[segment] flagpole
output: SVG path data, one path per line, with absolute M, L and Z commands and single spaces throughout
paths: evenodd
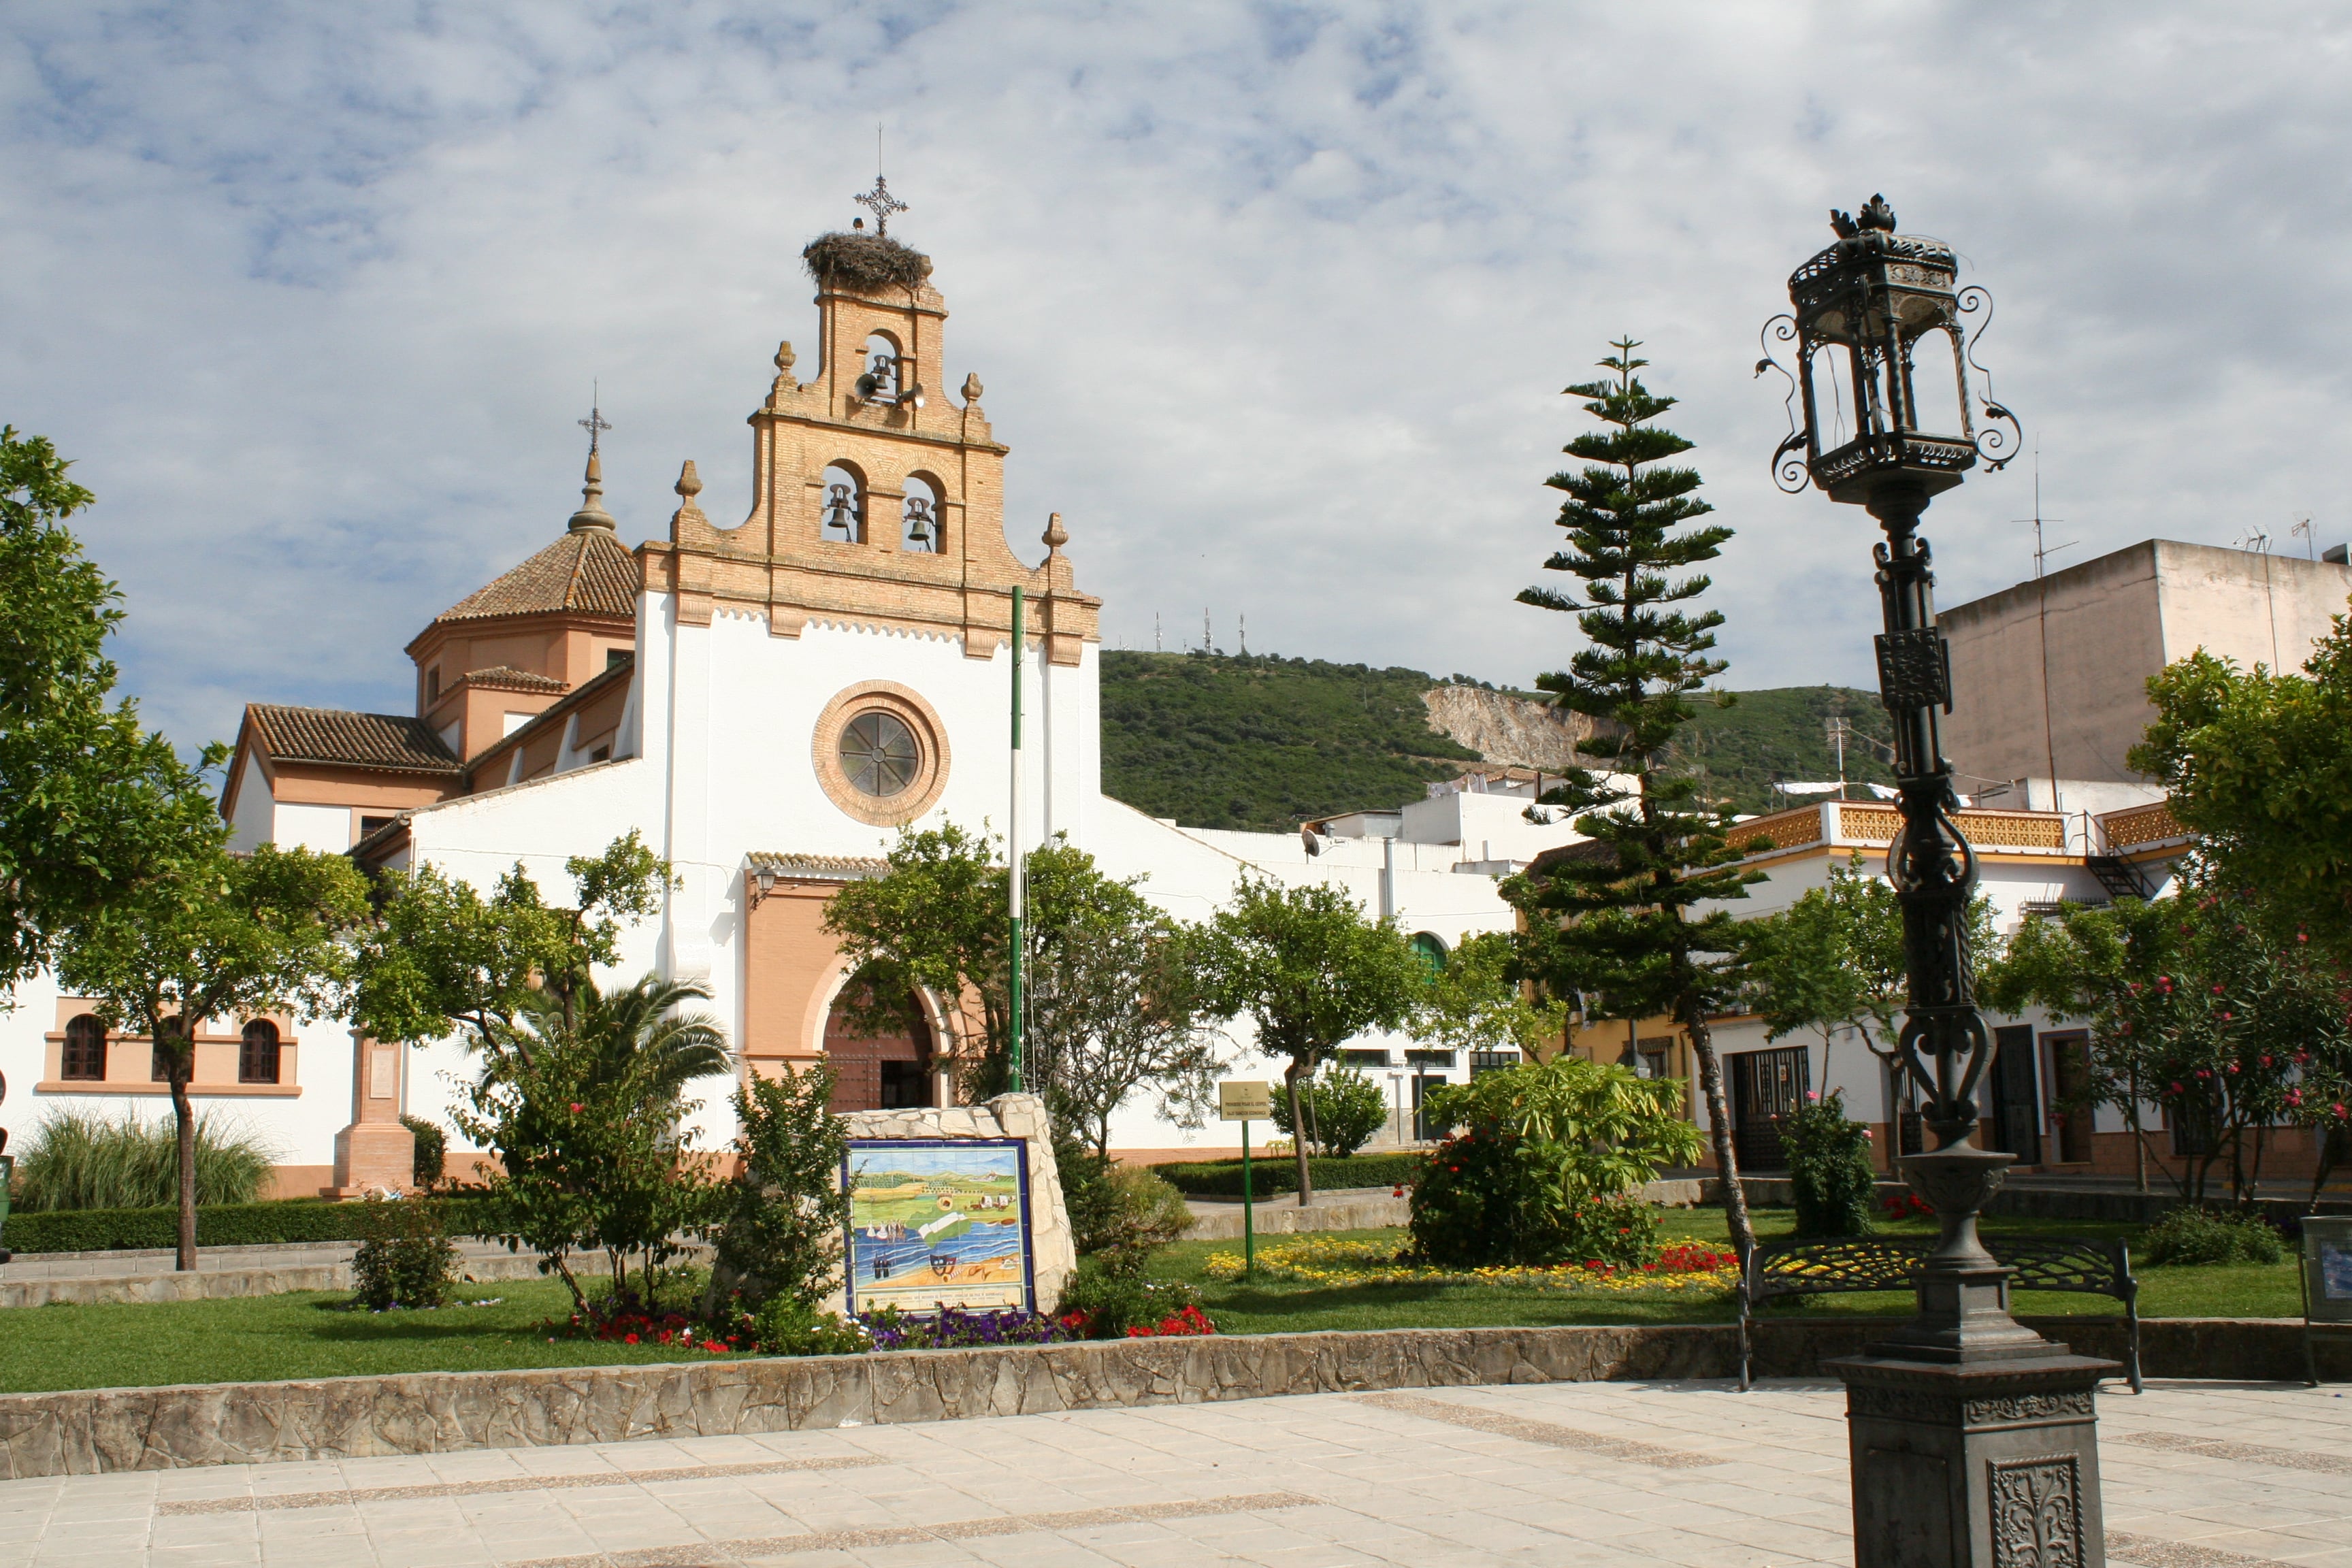
M 1017 585 L 1013 588 L 1012 631 L 1011 769 L 1010 817 L 1007 832 L 1009 901 L 1009 1089 L 1013 1092 L 1024 1091 L 1023 1070 L 1025 857 L 1023 836 L 1022 696 L 1025 657 L 1024 590 Z

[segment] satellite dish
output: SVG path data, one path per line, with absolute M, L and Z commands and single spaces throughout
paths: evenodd
M 1307 854 L 1310 858 L 1318 857 L 1329 841 L 1311 826 L 1303 826 L 1300 831 L 1300 837 Z

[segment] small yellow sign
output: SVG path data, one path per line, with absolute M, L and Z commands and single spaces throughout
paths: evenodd
M 1227 1080 L 1218 1084 L 1220 1117 L 1228 1121 L 1271 1121 L 1271 1084 L 1262 1081 Z

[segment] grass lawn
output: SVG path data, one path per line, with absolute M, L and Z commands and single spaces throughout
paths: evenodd
M 560 1281 L 533 1279 L 465 1287 L 470 1297 L 499 1299 L 496 1307 L 453 1306 L 431 1311 L 373 1313 L 347 1309 L 341 1292 L 295 1292 L 271 1296 L 152 1304 L 58 1305 L 8 1310 L 0 1335 L 0 1391 L 16 1392 L 406 1373 L 571 1366 L 721 1359 L 704 1352 L 560 1338 L 551 1342 L 540 1323 L 570 1316 L 570 1296 Z
M 468 1296 L 499 1298 L 498 1305 L 381 1314 L 349 1310 L 341 1293 L 301 1292 L 268 1297 L 157 1304 L 41 1307 L 7 1311 L 0 1339 L 0 1393 L 451 1371 L 618 1364 L 716 1359 L 704 1352 L 548 1337 L 541 1324 L 569 1316 L 569 1297 L 559 1282 L 536 1279 L 467 1287 Z M 1412 1282 L 1335 1284 L 1213 1279 L 1205 1268 L 1213 1253 L 1240 1253 L 1239 1241 L 1181 1243 L 1155 1258 L 1155 1274 L 1195 1281 L 1219 1330 L 1231 1333 L 1370 1328 L 1728 1321 L 1736 1314 L 1728 1291 L 1710 1288 L 1649 1296 L 1511 1283 Z M 2294 1317 L 2301 1311 L 2294 1264 L 2275 1267 L 2141 1268 L 2144 1316 Z M 1775 1310 L 1775 1315 L 1906 1314 L 1907 1293 L 1831 1298 Z M 1728 1245 L 1720 1210 L 1666 1210 L 1661 1220 L 1664 1239 Z M 2015 1305 L 2024 1314 L 2113 1313 L 2116 1304 L 2101 1297 L 2023 1292 Z M 1997 1231 L 2128 1237 L 2138 1227 L 2084 1221 L 2001 1221 Z M 1316 1234 L 1314 1238 L 1401 1246 L 1400 1229 Z M 1766 1238 L 1787 1235 L 1790 1212 L 1763 1210 L 1754 1216 Z M 1934 1234 L 1924 1218 L 1886 1226 L 1894 1234 Z M 1292 1238 L 1263 1237 L 1266 1248 Z

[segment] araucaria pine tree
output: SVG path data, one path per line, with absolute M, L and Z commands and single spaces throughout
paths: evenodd
M 1576 772 L 1544 801 L 1570 806 L 1591 842 L 1536 876 L 1507 881 L 1504 890 L 1533 924 L 1558 929 L 1558 936 L 1526 947 L 1552 994 L 1583 994 L 1589 1016 L 1626 1019 L 1671 1016 L 1687 1034 L 1699 1070 L 1733 1243 L 1744 1254 L 1754 1243 L 1730 1134 L 1730 1117 L 1708 1025 L 1737 987 L 1739 943 L 1731 916 L 1718 906 L 1760 878 L 1738 868 L 1738 853 L 1727 844 L 1727 810 L 1700 796 L 1697 779 L 1674 763 L 1673 741 L 1696 711 L 1691 698 L 1728 666 L 1711 655 L 1721 614 L 1694 607 L 1711 580 L 1688 569 L 1717 557 L 1731 529 L 1698 521 L 1713 510 L 1696 496 L 1701 475 L 1671 462 L 1694 444 L 1654 423 L 1675 401 L 1652 395 L 1636 376 L 1638 342 L 1622 339 L 1600 364 L 1610 375 L 1565 389 L 1608 428 L 1578 436 L 1564 450 L 1585 466 L 1546 481 L 1568 494 L 1559 517 L 1570 542 L 1544 563 L 1584 581 L 1580 599 L 1542 587 L 1523 590 L 1519 602 L 1574 614 L 1588 643 L 1563 671 L 1538 679 L 1558 705 L 1598 721 L 1587 751 L 1609 760 L 1606 772 Z

